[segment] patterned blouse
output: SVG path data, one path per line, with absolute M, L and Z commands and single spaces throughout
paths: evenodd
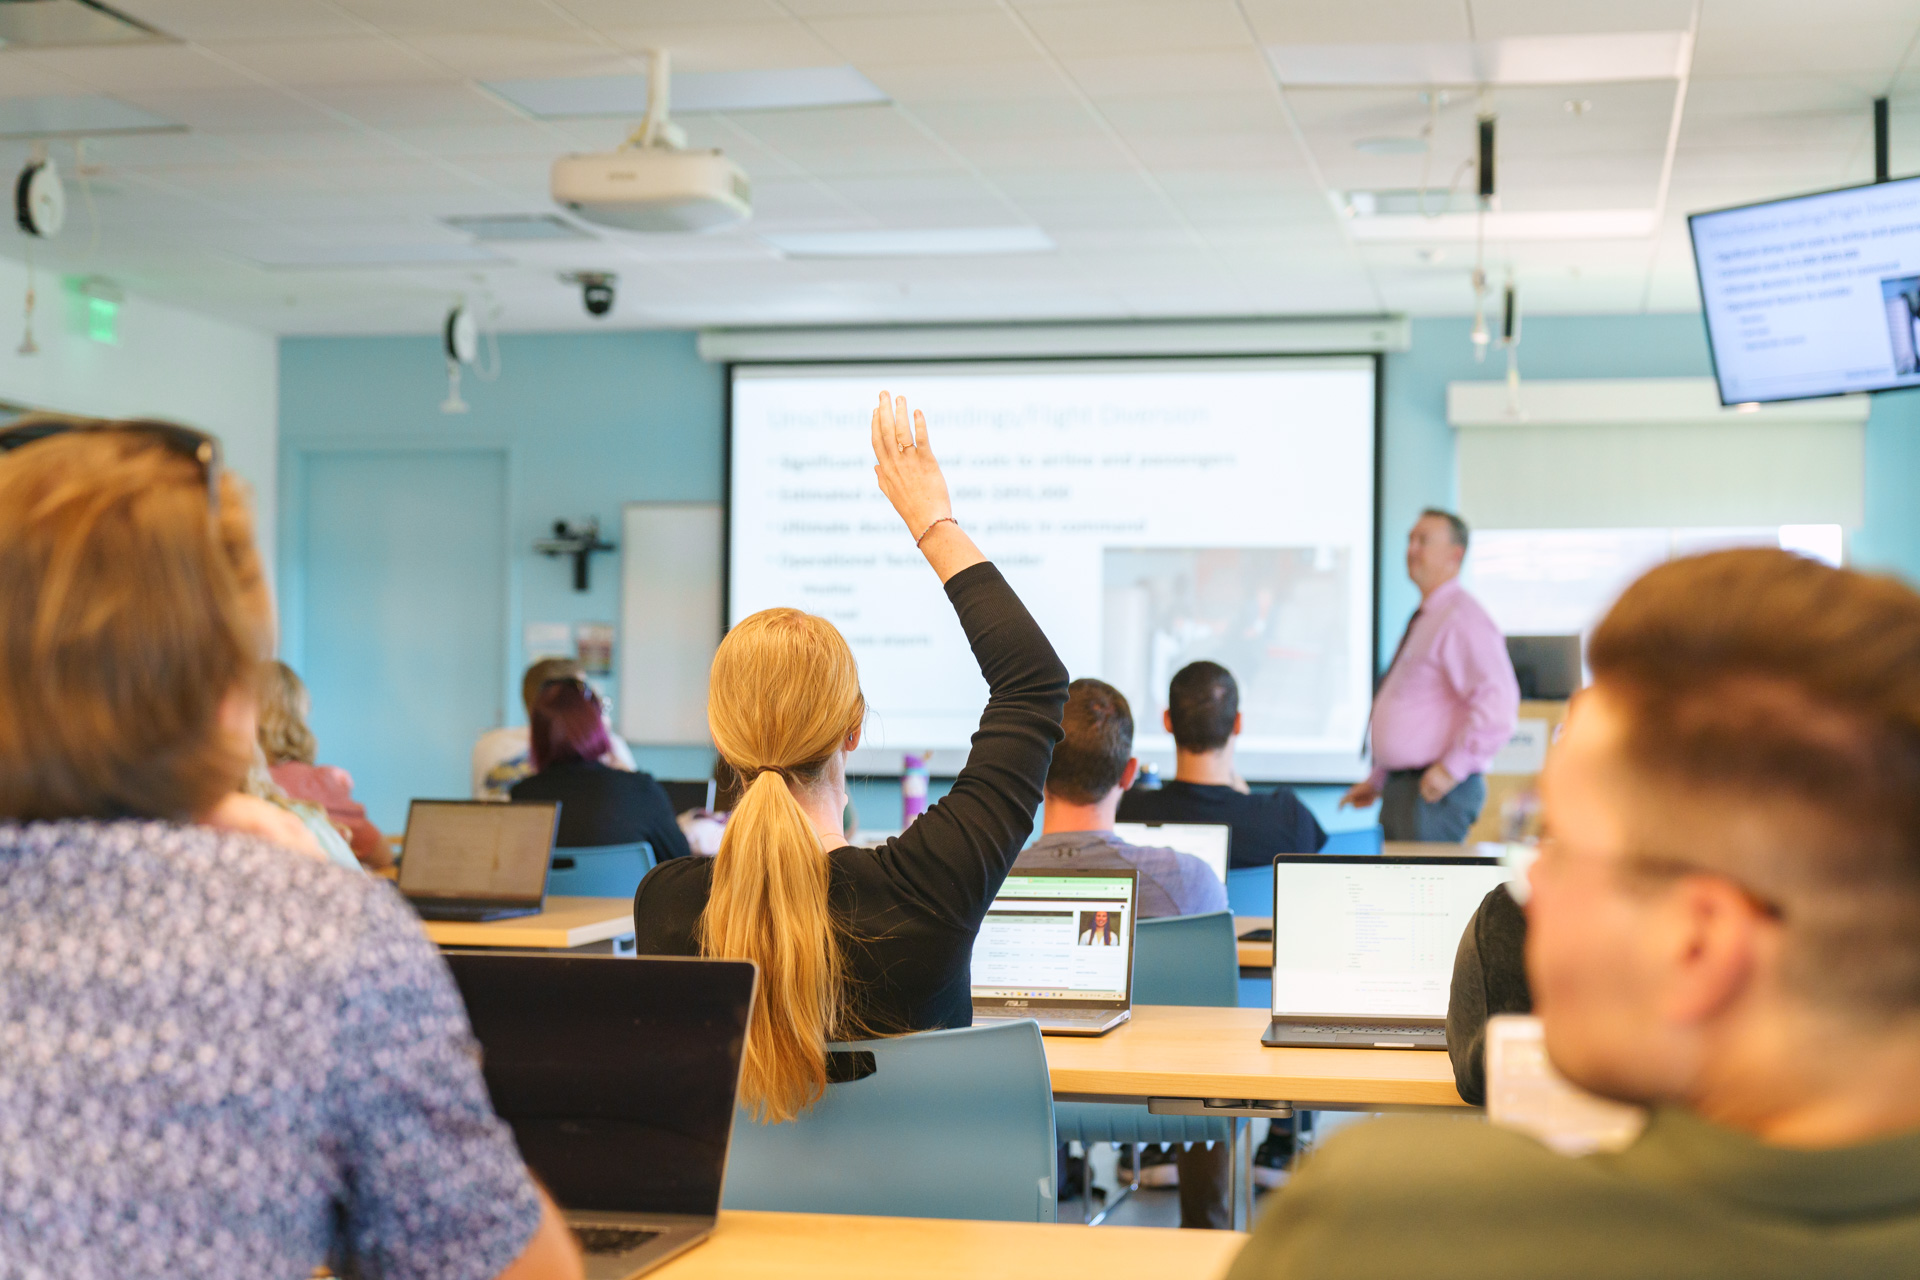
M 96 1280 L 157 1276 L 298 1280 L 324 1260 L 367 1276 L 472 1280 L 494 1277 L 522 1252 L 539 1221 L 539 1201 L 507 1128 L 492 1112 L 460 998 L 433 946 L 389 884 L 242 836 L 155 822 L 0 824 L 0 1277 Z

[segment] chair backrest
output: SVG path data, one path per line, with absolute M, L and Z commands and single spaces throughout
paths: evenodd
M 1331 855 L 1380 855 L 1383 851 L 1384 830 L 1378 824 L 1368 827 L 1330 833 L 1327 842 L 1320 852 Z
M 1133 1003 L 1233 1008 L 1238 1003 L 1238 953 L 1231 912 L 1223 911 L 1199 915 L 1140 919 L 1136 923 L 1133 989 Z
M 1055 1130 L 1049 1077 L 1038 1024 L 1025 1020 L 833 1046 L 840 1053 L 870 1056 L 872 1075 L 830 1086 L 813 1109 L 779 1126 L 756 1123 L 743 1108 L 735 1120 L 723 1201 L 724 1208 L 866 1215 L 1055 1222 Z
M 641 879 L 655 864 L 654 851 L 649 843 L 555 849 L 546 890 L 550 896 L 633 898 Z
M 1270 864 L 1229 870 L 1227 881 L 1227 891 L 1231 913 L 1237 916 L 1267 917 L 1273 914 L 1273 870 Z

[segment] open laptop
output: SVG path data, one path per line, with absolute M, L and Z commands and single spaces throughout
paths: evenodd
M 1197 857 L 1207 864 L 1221 882 L 1225 883 L 1229 864 L 1232 828 L 1225 824 L 1163 823 L 1117 822 L 1114 826 L 1114 834 L 1122 840 L 1135 845 L 1171 848 Z
M 974 944 L 970 966 L 974 1023 L 1034 1018 L 1045 1034 L 1098 1036 L 1130 1018 L 1137 871 L 1061 869 L 1010 874 L 988 910 Z
M 626 958 L 497 952 L 449 954 L 446 959 L 462 992 L 474 1032 L 482 1047 L 484 1076 L 496 1111 L 511 1127 L 523 1158 L 557 1203 L 582 1246 L 588 1280 L 626 1280 L 697 1244 L 711 1232 L 719 1210 L 757 971 L 751 962 L 670 958 Z
M 1458 942 L 1485 895 L 1510 877 L 1499 859 L 1473 856 L 1280 855 L 1274 863 L 1275 909 L 1272 1020 L 1261 1041 L 1268 1046 L 1331 1046 L 1444 1049 L 1446 1012 Z
M 485 921 L 535 914 L 542 910 L 559 815 L 559 802 L 499 804 L 495 802 L 415 800 L 411 804 L 400 859 L 398 889 L 424 920 Z

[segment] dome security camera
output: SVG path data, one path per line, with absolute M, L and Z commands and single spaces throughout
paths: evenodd
M 615 284 L 618 276 L 610 272 L 583 271 L 565 274 L 561 278 L 564 283 L 577 284 L 581 287 L 583 304 L 587 312 L 595 318 L 604 317 L 612 311 L 615 300 Z

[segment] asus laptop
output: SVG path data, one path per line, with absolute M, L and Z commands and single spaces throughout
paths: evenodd
M 1229 866 L 1232 828 L 1224 824 L 1157 823 L 1137 823 L 1122 822 L 1114 824 L 1114 833 L 1120 839 L 1134 845 L 1169 848 L 1196 856 L 1206 863 L 1220 881 L 1225 883 Z
M 513 804 L 415 799 L 411 805 L 402 848 L 397 888 L 424 920 L 485 921 L 536 914 L 543 908 L 559 813 L 558 802 Z
M 1469 856 L 1280 855 L 1274 865 L 1275 909 L 1272 1020 L 1261 1041 L 1268 1046 L 1332 1046 L 1446 1049 L 1445 1016 L 1457 947 L 1468 923 L 1486 894 L 1509 878 L 1509 870 L 1494 858 Z
M 971 976 L 974 1023 L 1033 1018 L 1045 1034 L 1098 1036 L 1130 1018 L 1137 871 L 1061 869 L 1010 874 L 986 914 L 972 951 Z
M 467 1004 L 493 1106 L 513 1130 L 522 1157 L 559 1205 L 582 1247 L 588 1280 L 628 1280 L 698 1243 L 712 1231 L 720 1207 L 744 1046 L 757 979 L 751 962 L 672 958 L 625 958 L 496 952 L 449 954 L 446 958 Z

